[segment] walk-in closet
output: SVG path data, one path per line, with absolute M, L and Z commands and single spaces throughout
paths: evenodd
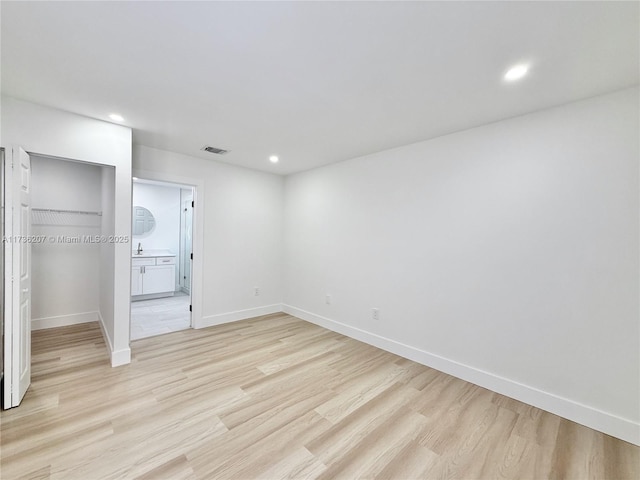
M 113 272 L 101 268 L 101 257 L 113 257 L 114 242 L 128 240 L 115 238 L 113 232 L 114 168 L 62 159 L 31 155 L 32 183 L 31 211 L 32 235 L 32 329 L 36 330 L 101 320 L 101 309 L 113 302 L 111 286 Z

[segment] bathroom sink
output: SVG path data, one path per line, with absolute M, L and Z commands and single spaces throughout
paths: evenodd
M 164 249 L 150 249 L 148 250 L 144 250 L 139 254 L 136 250 L 132 251 L 132 257 L 153 257 L 172 256 L 176 256 L 168 250 Z

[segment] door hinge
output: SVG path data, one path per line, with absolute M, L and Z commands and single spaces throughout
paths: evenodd
M 190 259 L 193 260 L 193 253 L 190 254 Z
M 192 305 L 189 305 L 189 311 L 192 312 Z
M 195 204 L 195 203 L 193 200 L 191 203 L 192 208 L 194 208 Z

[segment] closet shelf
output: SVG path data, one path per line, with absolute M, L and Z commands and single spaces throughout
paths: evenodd
M 89 211 L 39 208 L 32 208 L 32 225 L 72 226 L 80 226 L 97 227 L 101 226 L 101 220 L 102 212 L 98 211 Z
M 87 211 L 71 210 L 49 209 L 36 208 L 32 208 L 32 212 L 38 212 L 57 213 L 72 214 L 91 215 L 102 216 L 102 212 L 94 211 Z

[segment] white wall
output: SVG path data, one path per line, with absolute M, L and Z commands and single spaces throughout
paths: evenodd
M 114 303 L 115 291 L 115 243 L 100 243 L 100 278 L 99 309 L 101 321 L 106 334 L 107 342 L 112 342 L 115 337 L 115 307 Z M 102 235 L 108 236 L 115 235 L 115 167 L 102 166 L 101 171 L 101 190 L 102 222 L 101 227 Z M 109 348 L 113 352 L 113 344 L 109 343 Z
M 127 236 L 131 235 L 131 152 L 132 136 L 130 128 L 97 120 L 3 96 L 1 102 L 2 123 L 0 130 L 0 142 L 4 147 L 21 146 L 28 152 L 115 167 L 114 231 L 116 235 Z M 131 243 L 119 243 L 114 245 L 113 325 L 104 325 L 104 331 L 111 349 L 112 366 L 128 363 L 130 359 L 129 338 L 129 313 L 131 262 Z M 112 320 L 103 319 L 105 323 Z
M 158 249 L 167 250 L 176 255 L 176 286 L 178 279 L 178 257 L 180 245 L 180 187 L 174 187 L 134 182 L 133 187 L 132 201 L 134 206 L 141 206 L 146 208 L 154 215 L 155 227 L 151 232 L 140 236 L 133 235 L 132 249 L 136 250 L 139 242 L 144 250 Z
M 196 203 L 194 233 L 194 247 L 198 241 L 198 235 L 202 235 L 202 251 L 194 250 L 194 298 L 196 302 L 198 282 L 202 291 L 201 305 L 194 305 L 194 322 L 196 326 L 205 326 L 254 316 L 280 310 L 282 298 L 282 246 L 283 178 L 270 174 L 142 146 L 135 146 L 133 159 L 135 176 L 145 179 L 160 173 L 164 175 L 162 180 L 169 181 L 167 175 L 177 182 L 186 177 L 198 179 L 201 183 L 196 192 Z M 260 288 L 260 296 L 254 296 L 254 287 Z M 200 267 L 201 279 L 195 268 Z
M 99 289 L 100 247 L 98 243 L 67 243 L 59 241 L 59 237 L 95 236 L 101 233 L 100 217 L 85 217 L 77 218 L 73 216 L 51 214 L 45 216 L 46 225 L 33 225 L 32 231 L 33 235 L 41 235 L 50 240 L 32 245 L 32 317 L 34 329 L 97 319 Z M 101 212 L 101 168 L 94 165 L 36 156 L 31 156 L 32 188 L 31 208 L 74 210 Z M 95 220 L 95 226 L 81 226 L 86 219 Z
M 285 302 L 287 311 L 413 358 L 479 384 L 636 443 L 640 442 L 639 371 L 639 153 L 638 88 L 634 88 L 290 176 L 285 182 Z M 371 308 L 380 308 L 380 321 L 372 321 Z M 332 295 L 332 304 L 325 304 L 326 293 Z

